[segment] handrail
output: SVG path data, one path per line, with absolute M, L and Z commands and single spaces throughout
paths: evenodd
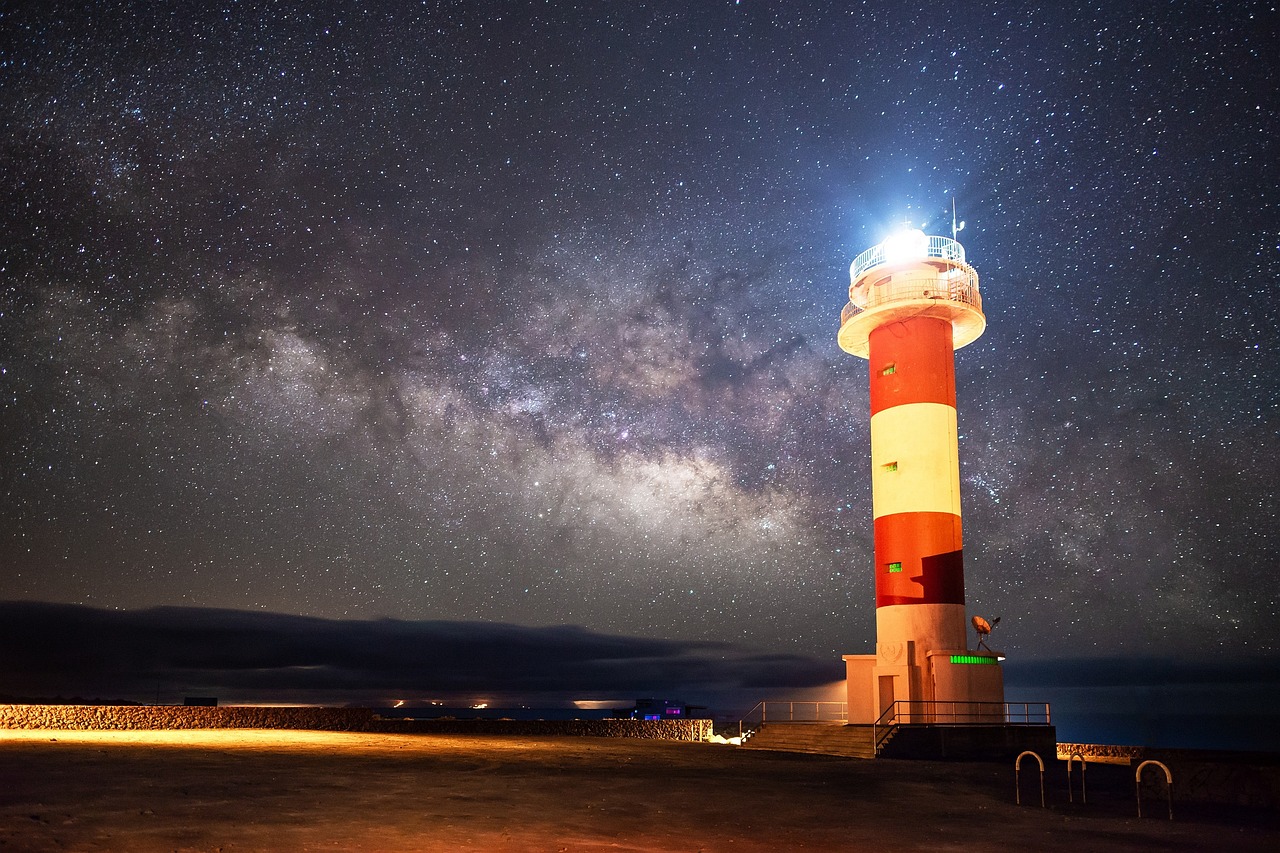
M 745 714 L 743 716 L 740 722 L 746 723 L 753 718 L 753 716 L 758 708 L 760 711 L 760 722 L 764 722 L 764 709 L 765 703 L 763 702 L 758 702 Z
M 1004 703 L 1006 724 L 1043 725 L 1051 725 L 1051 712 L 1050 703 Z M 1022 722 L 1013 719 L 1017 706 L 1022 708 Z M 1043 709 L 1040 711 L 1032 711 L 1036 708 Z M 1037 719 L 1032 719 L 1033 714 L 1037 715 Z
M 898 701 L 889 704 L 881 714 L 872 724 L 872 742 L 874 754 L 878 756 L 882 745 L 892 734 L 896 727 L 896 708 Z M 894 723 L 888 723 L 887 718 L 895 721 Z M 880 733 L 883 727 L 884 733 Z
M 926 256 L 950 260 L 965 261 L 965 252 L 963 246 L 957 241 L 951 238 L 929 235 L 927 239 Z M 866 250 L 856 256 L 850 267 L 851 279 L 856 280 L 865 270 L 887 263 L 885 240 Z
M 944 301 L 965 304 L 982 311 L 982 303 L 976 271 L 966 265 L 962 275 L 943 277 L 931 273 L 909 274 L 877 282 L 851 293 L 851 299 L 842 310 L 841 320 L 842 324 L 858 314 L 885 305 L 906 302 L 935 302 Z
M 804 700 L 764 700 L 756 703 L 739 721 L 739 733 L 744 734 L 749 728 L 769 722 L 847 722 L 847 704 L 843 702 Z M 812 709 L 812 716 L 804 714 L 807 707 Z
M 1013 703 L 949 700 L 898 700 L 891 703 L 871 725 L 874 746 L 877 752 L 899 726 L 907 724 L 960 725 L 1051 725 L 1050 703 Z M 758 703 L 739 720 L 740 733 L 750 726 L 772 722 L 848 722 L 847 704 L 843 702 L 804 700 L 765 700 Z M 811 716 L 803 713 L 809 709 L 813 710 Z
M 761 724 L 768 721 L 779 722 L 847 722 L 847 704 L 843 702 L 812 700 L 765 700 L 757 703 L 743 719 L 748 721 L 759 708 Z
M 873 726 L 883 724 L 887 718 L 896 719 L 895 725 L 912 723 L 951 724 L 1051 725 L 1050 703 L 1011 703 L 952 700 L 896 700 L 887 708 Z

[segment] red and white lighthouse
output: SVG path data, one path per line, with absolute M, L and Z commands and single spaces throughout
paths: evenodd
M 896 707 L 898 720 L 963 722 L 1003 717 L 1003 685 L 998 653 L 967 650 L 954 351 L 976 340 L 986 328 L 976 270 L 966 262 L 964 249 L 956 240 L 912 230 L 899 233 L 857 256 L 851 266 L 850 300 L 843 310 L 838 342 L 843 350 L 870 361 L 871 452 L 877 636 L 876 655 L 846 655 L 849 722 L 869 722 Z

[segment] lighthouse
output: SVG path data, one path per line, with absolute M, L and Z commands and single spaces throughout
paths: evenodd
M 873 507 L 876 650 L 875 655 L 846 655 L 848 720 L 855 723 L 894 717 L 899 722 L 997 722 L 1004 719 L 1003 680 L 998 652 L 967 649 L 954 352 L 979 338 L 986 326 L 975 269 L 966 261 L 964 247 L 954 239 L 906 229 L 858 255 L 852 262 L 848 303 L 842 313 L 838 341 L 844 351 L 869 361 L 871 470 Z

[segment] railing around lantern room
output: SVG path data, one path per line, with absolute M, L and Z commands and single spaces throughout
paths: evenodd
M 963 246 L 955 239 L 939 236 L 928 236 L 925 256 L 965 262 L 965 252 Z M 856 256 L 850 267 L 851 280 L 856 280 L 864 271 L 887 262 L 886 241 L 868 249 Z
M 862 312 L 886 304 L 907 301 L 929 300 L 934 301 L 942 300 L 969 305 L 981 311 L 982 307 L 976 271 L 966 264 L 961 267 L 955 267 L 941 274 L 931 271 L 895 275 L 873 283 L 865 289 L 864 304 L 856 304 L 851 301 L 844 306 L 841 316 L 842 325 L 852 317 Z

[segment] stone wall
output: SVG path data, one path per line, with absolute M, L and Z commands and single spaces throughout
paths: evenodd
M 368 709 L 307 707 L 14 705 L 0 705 L 0 729 L 101 730 L 162 730 L 230 728 L 281 729 L 391 733 L 487 734 L 521 736 L 570 736 L 705 741 L 713 734 L 711 720 L 575 720 L 557 721 L 380 719 Z
M 1056 757 L 1063 761 L 1071 754 L 1082 755 L 1087 762 L 1126 764 L 1135 770 L 1145 760 L 1159 761 L 1169 769 L 1173 779 L 1173 798 L 1175 802 L 1217 803 L 1273 809 L 1280 808 L 1280 756 L 1273 754 L 1071 743 L 1059 743 Z M 1144 783 L 1153 789 L 1152 802 L 1159 803 L 1164 790 L 1164 773 L 1153 765 L 1148 765 L 1142 777 Z
M 1111 763 L 1134 763 L 1142 760 L 1144 752 L 1143 747 L 1115 745 L 1059 742 L 1056 749 L 1056 757 L 1061 760 L 1065 760 L 1074 755 L 1079 756 L 1087 761 L 1095 761 Z
M 528 721 L 510 720 L 379 720 L 374 722 L 377 731 L 391 732 L 456 734 L 490 734 L 520 736 L 538 736 L 545 735 L 698 741 L 708 741 L 712 734 L 712 720 L 662 720 L 652 721 L 621 719 L 599 720 Z
M 335 731 L 368 731 L 375 718 L 371 710 L 309 707 L 253 707 L 37 705 L 0 705 L 0 729 L 125 730 L 159 730 L 241 728 L 270 729 L 301 729 Z

